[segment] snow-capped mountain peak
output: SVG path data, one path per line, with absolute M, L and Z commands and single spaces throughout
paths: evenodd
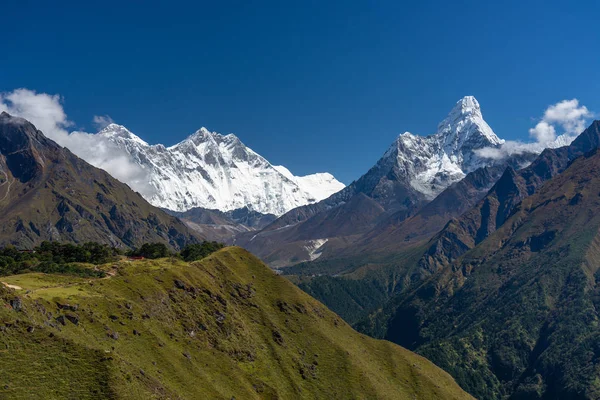
M 274 166 L 274 168 L 287 178 L 295 183 L 304 190 L 313 194 L 315 198 L 322 200 L 343 189 L 346 186 L 340 182 L 330 173 L 318 173 L 302 176 L 294 176 L 285 166 Z
M 98 134 L 107 138 L 119 138 L 132 141 L 142 145 L 148 146 L 148 143 L 141 139 L 141 138 L 134 134 L 125 127 L 119 124 L 111 123 L 101 130 Z
M 474 116 L 481 118 L 482 117 L 480 105 L 476 98 L 473 96 L 465 96 L 459 100 L 449 114 L 449 116 L 465 115 Z
M 187 148 L 200 146 L 208 143 L 216 146 L 215 133 L 211 132 L 204 127 L 202 127 L 182 141 L 172 146 L 168 147 L 169 150 L 180 148 Z
M 273 166 L 264 158 L 243 144 L 235 134 L 223 135 L 203 127 L 179 143 L 169 147 L 161 145 L 150 145 L 120 125 L 111 124 L 99 133 L 128 153 L 132 160 L 146 170 L 154 193 L 147 198 L 153 205 L 178 211 L 183 211 L 196 207 L 200 207 L 228 211 L 245 207 L 262 213 L 280 215 L 295 207 L 316 202 L 345 187 L 330 174 L 317 174 L 301 177 L 285 174 Z
M 400 135 L 383 158 L 393 157 L 400 172 L 413 188 L 428 198 L 433 198 L 451 184 L 461 179 L 467 174 L 480 167 L 493 163 L 495 161 L 477 156 L 475 149 L 499 147 L 504 141 L 497 136 L 483 118 L 479 102 L 472 96 L 465 96 L 457 102 L 448 115 L 439 124 L 435 133 L 425 137 L 406 132 Z
M 477 147 L 484 142 L 489 146 L 496 146 L 505 142 L 497 136 L 483 118 L 479 102 L 472 96 L 465 96 L 457 102 L 455 106 L 448 115 L 438 126 L 436 134 L 443 141 L 444 149 L 447 153 L 452 153 L 466 146 L 473 147 Z

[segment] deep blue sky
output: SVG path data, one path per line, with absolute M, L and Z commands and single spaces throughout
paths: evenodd
M 235 132 L 245 143 L 275 164 L 284 164 L 297 175 L 327 170 L 346 183 L 365 173 L 402 131 L 428 135 L 462 95 L 473 94 L 480 100 L 485 118 L 500 137 L 526 139 L 528 130 L 549 104 L 576 97 L 592 111 L 600 111 L 600 31 L 598 21 L 600 9 L 596 2 L 537 2 L 439 1 L 264 1 L 156 2 L 146 1 L 58 2 L 16 0 L 3 2 L 1 10 L 0 92 L 22 87 L 63 96 L 66 113 L 80 127 L 91 129 L 92 115 L 107 114 L 151 143 L 173 144 L 202 126 L 225 133 Z

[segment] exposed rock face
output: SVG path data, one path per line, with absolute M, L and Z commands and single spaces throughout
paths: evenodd
M 20 311 L 22 308 L 22 300 L 19 298 L 18 297 L 11 299 L 9 302 L 10 306 L 16 311 Z

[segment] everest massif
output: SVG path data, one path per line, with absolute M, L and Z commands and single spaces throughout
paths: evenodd
M 317 202 L 342 189 L 344 185 L 328 173 L 319 173 L 301 177 L 295 176 L 284 167 L 271 165 L 267 160 L 246 146 L 234 134 L 222 135 L 202 128 L 183 141 L 171 147 L 166 147 L 160 144 L 150 145 L 121 125 L 111 124 L 98 133 L 128 154 L 132 162 L 138 165 L 146 171 L 152 191 L 148 196 L 148 201 L 156 206 L 176 211 L 184 211 L 197 207 L 229 211 L 246 207 L 251 210 L 266 214 L 280 215 L 296 207 Z

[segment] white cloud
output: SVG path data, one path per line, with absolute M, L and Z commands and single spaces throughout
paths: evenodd
M 501 146 L 497 148 L 484 148 L 476 151 L 478 155 L 486 158 L 497 159 L 502 159 L 514 154 L 521 154 L 527 152 L 541 153 L 545 148 L 556 148 L 570 144 L 585 128 L 588 120 L 595 116 L 585 105 L 580 105 L 577 99 L 561 101 L 548 107 L 539 121 L 533 128 L 529 129 L 529 135 L 535 142 L 525 143 L 518 141 L 507 141 Z M 557 134 L 560 129 L 560 135 Z
M 530 136 L 534 138 L 536 142 L 545 143 L 553 142 L 556 138 L 556 131 L 554 126 L 545 121 L 539 121 L 534 128 L 529 129 Z
M 17 89 L 12 92 L 6 93 L 0 93 L 0 111 L 5 111 L 13 115 L 21 117 L 30 121 L 40 130 L 48 134 L 67 134 L 66 128 L 74 125 L 68 120 L 62 106 L 62 98 L 58 95 L 50 95 L 43 93 L 39 94 L 33 91 L 26 89 Z
M 571 134 L 579 134 L 585 129 L 585 125 L 588 119 L 593 117 L 593 113 L 591 112 L 583 105 L 579 106 L 579 102 L 576 98 L 571 100 L 564 100 L 551 106 L 545 111 L 543 119 L 549 123 L 556 123 L 562 126 L 566 133 Z
M 93 122 L 97 129 L 100 130 L 104 128 L 110 124 L 114 123 L 114 120 L 108 115 L 98 116 L 100 115 L 95 115 L 93 118 Z
M 580 105 L 576 98 L 571 100 L 564 100 L 548 107 L 545 112 L 540 122 L 533 128 L 529 130 L 530 135 L 539 142 L 544 143 L 549 143 L 556 140 L 556 126 L 560 127 L 563 131 L 563 135 L 574 138 L 584 130 L 588 119 L 593 117 L 593 113 L 589 111 L 587 107 Z
M 128 154 L 110 142 L 105 138 L 96 134 L 78 131 L 69 132 L 69 128 L 74 125 L 67 117 L 62 104 L 62 98 L 58 95 L 51 95 L 26 89 L 18 89 L 11 92 L 0 93 L 0 112 L 5 111 L 12 115 L 24 118 L 31 122 L 48 137 L 96 167 L 103 169 L 119 180 L 128 184 L 135 190 L 145 195 L 151 195 L 152 191 L 146 171 L 130 159 Z M 113 121 L 107 116 L 94 116 L 94 122 L 98 124 Z

